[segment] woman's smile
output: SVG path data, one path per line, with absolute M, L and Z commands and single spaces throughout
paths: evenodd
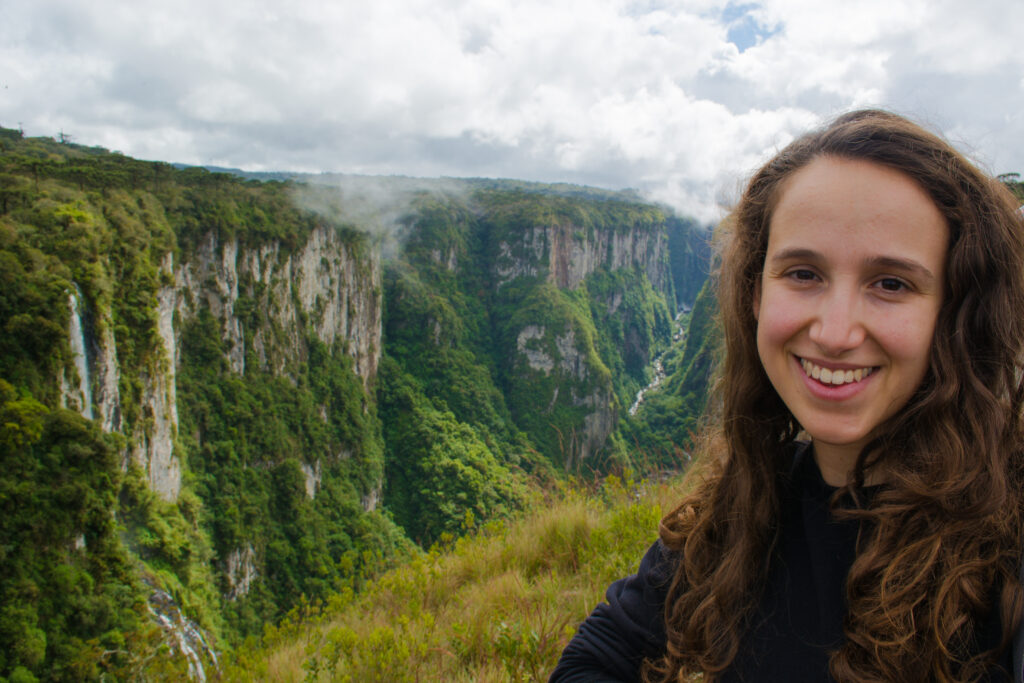
M 771 219 L 764 267 L 755 298 L 758 353 L 771 383 L 803 429 L 811 435 L 822 472 L 830 483 L 842 484 L 860 451 L 881 425 L 905 405 L 926 376 L 935 326 L 942 299 L 948 228 L 934 203 L 908 176 L 874 163 L 822 157 L 810 163 L 786 181 Z
M 811 396 L 824 402 L 847 401 L 859 394 L 870 386 L 870 379 L 876 368 L 872 366 L 840 366 L 821 364 L 794 356 L 795 362 L 800 366 L 797 372 L 801 373 L 807 390 Z
M 851 369 L 847 368 L 822 366 L 812 361 L 800 358 L 799 361 L 806 375 L 826 385 L 839 386 L 845 384 L 859 383 L 870 375 L 874 368 L 870 366 Z

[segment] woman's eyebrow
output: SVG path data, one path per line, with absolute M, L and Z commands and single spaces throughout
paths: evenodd
M 926 266 L 913 259 L 889 256 L 878 256 L 866 259 L 863 264 L 868 267 L 900 270 L 911 273 L 929 284 L 934 282 L 937 278 Z
M 772 254 L 769 260 L 773 262 L 800 260 L 817 261 L 823 257 L 818 251 L 803 247 L 790 247 L 778 251 Z

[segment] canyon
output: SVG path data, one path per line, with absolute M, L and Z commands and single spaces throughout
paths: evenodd
M 198 169 L 176 170 L 87 148 L 11 136 L 0 136 L 9 191 L 0 225 L 0 275 L 8 285 L 0 316 L 5 331 L 0 362 L 4 409 L 51 420 L 11 435 L 25 463 L 42 462 L 36 449 L 51 441 L 107 453 L 116 467 L 88 486 L 107 509 L 101 532 L 68 516 L 47 566 L 81 566 L 96 587 L 115 579 L 104 569 L 129 560 L 137 568 L 117 579 L 160 603 L 169 648 L 189 643 L 189 667 L 213 666 L 218 642 L 234 642 L 275 622 L 301 601 L 352 588 L 397 558 L 525 506 L 530 489 L 555 476 L 613 468 L 631 457 L 620 430 L 634 396 L 652 380 L 650 361 L 670 345 L 678 299 L 673 251 L 694 263 L 705 237 L 661 209 L 629 195 L 587 188 L 490 181 L 381 180 L 370 206 L 331 185 L 243 180 Z M 45 631 L 56 617 L 40 614 L 25 625 L 59 639 L 66 634 Z M 130 622 L 130 601 L 108 609 Z M 25 486 L 48 490 L 43 474 Z

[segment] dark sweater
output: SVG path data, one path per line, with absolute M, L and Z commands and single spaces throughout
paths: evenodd
M 767 572 L 766 586 L 749 631 L 743 636 L 737 657 L 719 680 L 729 683 L 745 681 L 830 682 L 827 657 L 843 640 L 846 577 L 855 555 L 857 521 L 835 521 L 828 508 L 835 489 L 824 482 L 808 448 L 799 448 L 794 465 L 792 487 L 782 506 L 780 541 Z M 574 681 L 637 681 L 643 659 L 660 657 L 664 653 L 666 638 L 663 621 L 664 603 L 676 563 L 659 541 L 647 551 L 636 574 L 611 584 L 606 594 L 607 603 L 599 604 L 567 646 L 550 680 L 558 683 Z M 998 624 L 992 624 L 980 634 L 983 648 L 992 647 L 999 637 Z M 1010 651 L 1006 652 L 1002 664 L 1010 670 Z M 993 681 L 1005 679 L 994 675 Z

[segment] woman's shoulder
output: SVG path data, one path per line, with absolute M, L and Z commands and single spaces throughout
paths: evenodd
M 677 561 L 676 555 L 658 540 L 649 547 L 634 574 L 614 582 L 607 589 L 604 600 L 579 627 L 577 632 L 564 651 L 550 681 L 637 680 L 644 659 L 661 656 L 665 647 L 664 606 Z

